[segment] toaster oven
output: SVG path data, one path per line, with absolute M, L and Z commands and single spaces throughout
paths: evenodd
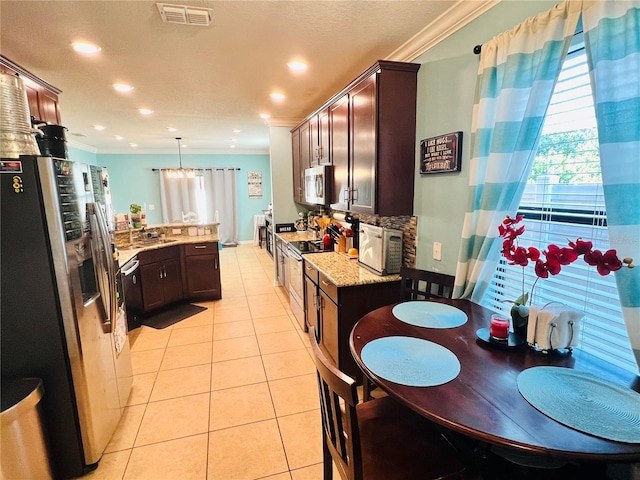
M 370 270 L 380 275 L 386 275 L 399 273 L 402 265 L 402 252 L 403 248 L 402 231 L 383 227 L 360 223 L 359 234 L 359 263 Z

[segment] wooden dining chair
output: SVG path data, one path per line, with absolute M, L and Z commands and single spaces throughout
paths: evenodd
M 472 478 L 455 450 L 440 434 L 432 423 L 389 397 L 359 403 L 355 380 L 340 371 L 321 351 L 316 341 L 313 327 L 309 327 L 309 336 L 317 372 L 322 421 L 323 443 L 323 480 L 332 480 L 333 475 L 332 460 L 343 480 L 360 480 L 459 479 Z
M 437 272 L 423 270 L 402 266 L 400 271 L 401 281 L 401 298 L 406 301 L 417 300 L 426 300 L 432 298 L 452 298 L 455 277 Z M 376 388 L 376 384 L 365 376 L 363 379 L 363 400 L 366 401 L 372 400 L 371 391 Z
M 455 277 L 450 275 L 402 266 L 400 271 L 402 299 L 407 300 L 419 300 L 433 298 L 452 298 Z

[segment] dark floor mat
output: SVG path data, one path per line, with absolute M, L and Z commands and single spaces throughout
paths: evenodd
M 181 304 L 172 307 L 164 311 L 143 320 L 141 324 L 157 329 L 163 329 L 189 317 L 208 309 L 204 307 L 191 304 Z

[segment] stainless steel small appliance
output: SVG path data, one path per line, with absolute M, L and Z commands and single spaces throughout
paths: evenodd
M 310 204 L 325 205 L 331 203 L 331 186 L 333 179 L 333 170 L 331 165 L 322 165 L 305 169 L 304 180 L 304 187 L 305 201 Z
M 388 228 L 371 225 L 364 223 L 360 223 L 359 234 L 359 263 L 370 270 L 380 275 L 387 275 L 399 272 L 402 265 L 402 252 L 403 248 L 402 231 Z

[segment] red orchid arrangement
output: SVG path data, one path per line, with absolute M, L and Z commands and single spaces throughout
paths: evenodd
M 524 233 L 525 225 L 517 225 L 525 218 L 522 214 L 515 217 L 507 216 L 499 227 L 499 236 L 504 239 L 501 252 L 511 265 L 519 265 L 525 268 L 530 261 L 535 263 L 536 280 L 532 287 L 532 291 L 538 279 L 559 274 L 563 266 L 573 263 L 581 256 L 588 265 L 595 266 L 600 275 L 605 276 L 612 272 L 621 269 L 623 265 L 630 268 L 634 267 L 632 258 L 619 259 L 615 249 L 610 249 L 605 252 L 594 250 L 592 242 L 583 240 L 579 238 L 574 241 L 569 241 L 567 247 L 560 247 L 552 243 L 542 252 L 534 247 L 525 248 L 518 245 L 518 237 Z M 524 274 L 523 276 L 523 294 L 515 301 L 515 305 L 526 305 L 529 295 L 524 292 Z

